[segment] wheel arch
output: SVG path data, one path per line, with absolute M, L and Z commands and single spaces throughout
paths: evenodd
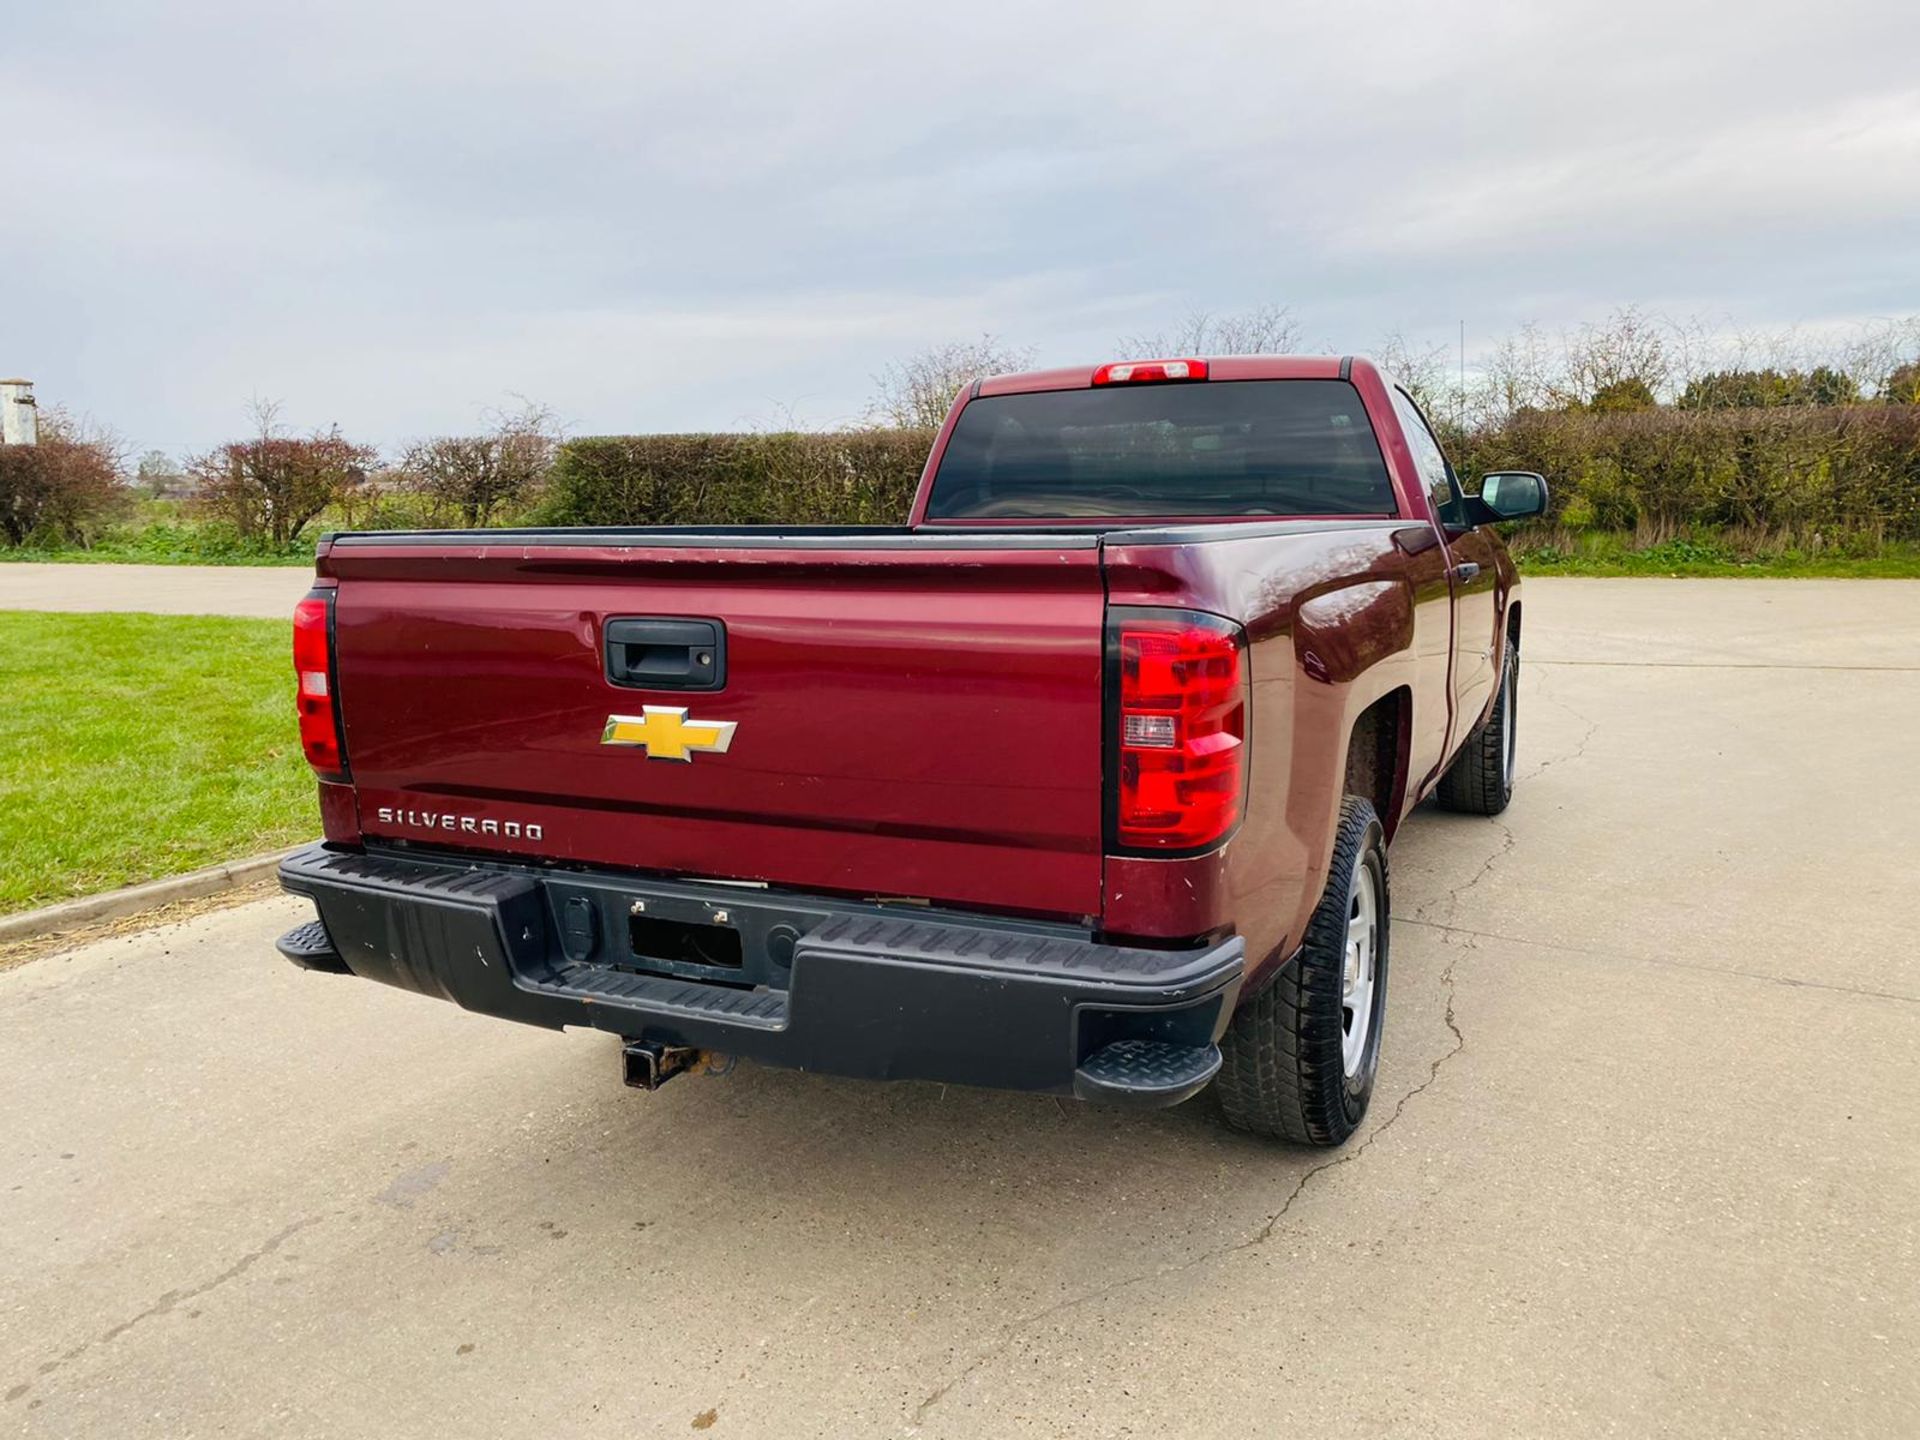
M 1371 802 L 1389 839 L 1394 833 L 1406 800 L 1411 733 L 1412 691 L 1403 684 L 1380 696 L 1356 716 L 1348 736 L 1343 769 L 1343 792 L 1364 797 Z

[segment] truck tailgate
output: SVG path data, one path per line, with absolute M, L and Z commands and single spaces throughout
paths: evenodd
M 1101 899 L 1103 590 L 1098 546 L 1089 536 L 987 546 L 900 536 L 899 540 L 795 545 L 667 542 L 487 545 L 481 541 L 336 543 L 321 559 L 321 575 L 338 580 L 334 639 L 340 707 L 362 830 L 368 838 L 651 871 L 1072 916 L 1097 915 Z M 633 689 L 608 680 L 605 647 L 609 619 L 716 619 L 725 625 L 725 685 L 713 690 Z M 684 761 L 605 741 L 611 716 L 642 716 L 648 706 L 685 711 L 684 723 L 734 724 L 727 749 L 691 750 Z

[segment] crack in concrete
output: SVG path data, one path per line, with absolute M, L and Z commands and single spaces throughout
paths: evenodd
M 1537 696 L 1567 713 L 1587 728 L 1571 750 L 1547 759 L 1523 776 L 1516 777 L 1516 781 L 1535 778 L 1557 765 L 1584 758 L 1587 749 L 1599 727 L 1598 723 L 1553 694 L 1544 683 L 1543 677 L 1535 680 L 1534 691 Z
M 1463 897 L 1486 879 L 1501 860 L 1505 859 L 1515 848 L 1517 839 L 1510 826 L 1498 819 L 1489 817 L 1492 825 L 1500 831 L 1502 838 L 1501 846 L 1486 858 L 1473 876 L 1463 884 L 1452 889 L 1447 896 L 1449 922 L 1457 911 Z
M 1489 821 L 1501 834 L 1502 842 L 1498 848 L 1483 860 L 1482 864 L 1470 878 L 1447 891 L 1440 901 L 1420 905 L 1415 909 L 1413 919 L 1444 931 L 1454 929 L 1452 923 L 1464 895 L 1482 883 L 1498 864 L 1510 854 L 1517 844 L 1517 838 L 1511 828 L 1503 821 L 1489 816 Z M 1436 923 L 1424 919 L 1432 905 L 1444 903 L 1446 907 L 1444 920 Z
M 310 1216 L 288 1226 L 208 1280 L 187 1288 L 166 1291 L 150 1306 L 89 1340 L 84 1341 L 57 1357 L 39 1364 L 36 1374 L 45 1377 L 93 1349 L 110 1343 L 147 1320 L 172 1312 L 184 1303 L 200 1297 L 240 1276 L 261 1260 L 276 1251 L 295 1234 L 320 1222 L 326 1216 Z M 19 1399 L 32 1388 L 32 1382 L 22 1382 L 9 1389 L 3 1398 L 7 1402 Z
M 1003 1356 L 1022 1335 L 1051 1319 L 1134 1287 L 1180 1274 L 1262 1247 L 1270 1241 L 1315 1178 L 1360 1160 L 1400 1119 L 1411 1102 L 1436 1084 L 1443 1067 L 1463 1051 L 1466 1041 L 1456 1015 L 1456 956 L 1441 972 L 1440 981 L 1445 997 L 1442 1019 L 1453 1040 L 1451 1046 L 1429 1062 L 1428 1075 L 1399 1098 L 1390 1114 L 1353 1147 L 1304 1171 L 1280 1204 L 1249 1237 L 1211 1247 L 1178 1263 L 1157 1266 L 1074 1295 L 1013 1321 L 999 1338 L 920 1399 L 909 1420 L 905 1434 L 916 1435 L 927 1418 L 950 1394 Z M 1449 922 L 1463 895 L 1480 883 L 1517 843 L 1510 827 L 1496 820 L 1503 837 L 1501 846 L 1489 855 L 1473 876 L 1447 893 Z M 1478 949 L 1469 932 L 1460 932 L 1449 923 L 1431 926 L 1442 933 L 1444 944 L 1456 933 L 1467 939 L 1463 949 Z
M 1091 1304 L 1129 1288 L 1178 1274 L 1260 1247 L 1270 1240 L 1310 1184 L 1320 1175 L 1357 1161 L 1401 1118 L 1409 1103 L 1436 1083 L 1441 1069 L 1464 1049 L 1465 1040 L 1456 1017 L 1455 968 L 1459 962 L 1456 954 L 1439 977 L 1446 996 L 1443 1019 L 1454 1043 L 1430 1063 L 1427 1077 L 1400 1097 L 1391 1113 L 1350 1150 L 1306 1170 L 1279 1206 L 1251 1237 L 1210 1248 L 1186 1260 L 1122 1278 L 1052 1304 L 1012 1322 L 996 1341 L 922 1398 L 913 1411 L 906 1434 L 916 1435 L 929 1414 L 953 1391 L 1005 1354 L 1024 1333 L 1063 1313 Z M 1509 825 L 1495 817 L 1492 822 L 1501 834 L 1501 843 L 1466 881 L 1449 889 L 1445 896 L 1445 921 L 1435 922 L 1417 918 L 1401 921 L 1434 929 L 1447 946 L 1460 939 L 1460 950 L 1478 950 L 1477 938 L 1486 933 L 1464 929 L 1452 924 L 1464 895 L 1482 883 L 1515 848 L 1518 839 Z M 1557 764 L 1583 758 L 1599 724 L 1550 694 L 1536 681 L 1536 692 L 1587 726 L 1573 749 L 1547 760 L 1523 778 L 1530 778 Z
M 1456 1017 L 1454 971 L 1457 959 L 1447 965 L 1439 977 L 1445 993 L 1443 1020 L 1453 1039 L 1450 1047 L 1429 1062 L 1428 1076 L 1401 1096 L 1389 1116 L 1371 1129 L 1359 1144 L 1304 1171 L 1278 1207 L 1251 1236 L 1212 1247 L 1177 1263 L 1167 1264 L 1084 1291 L 1022 1317 L 1006 1327 L 1000 1338 L 917 1402 L 905 1433 L 916 1435 L 928 1416 L 949 1394 L 1005 1354 L 1021 1336 L 1050 1319 L 1134 1287 L 1187 1272 L 1266 1245 L 1316 1177 L 1360 1160 L 1401 1117 L 1411 1101 L 1429 1089 L 1438 1079 L 1441 1069 L 1464 1049 L 1465 1039 Z

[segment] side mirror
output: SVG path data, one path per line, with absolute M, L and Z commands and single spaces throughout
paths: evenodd
M 1500 471 L 1487 474 L 1483 479 L 1479 500 L 1487 513 L 1484 519 L 1494 521 L 1518 520 L 1544 514 L 1548 503 L 1548 487 L 1544 477 L 1535 472 L 1515 471 Z

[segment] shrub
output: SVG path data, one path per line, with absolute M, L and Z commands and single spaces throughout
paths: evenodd
M 127 504 L 128 496 L 120 482 L 120 454 L 112 436 L 92 431 L 55 408 L 41 416 L 37 445 L 0 445 L 0 534 L 12 546 L 84 546 L 90 544 Z
M 1920 404 L 1920 359 L 1899 365 L 1885 376 L 1880 385 L 1879 397 L 1888 403 L 1907 405 Z
M 473 529 L 497 523 L 502 515 L 520 509 L 543 485 L 553 461 L 558 435 L 552 412 L 530 403 L 517 413 L 495 414 L 491 428 L 483 435 L 434 437 L 409 446 L 392 478 L 401 488 L 419 497 L 438 522 Z
M 1805 405 L 1841 405 L 1857 403 L 1861 398 L 1858 385 L 1852 378 L 1829 365 L 1820 365 L 1809 371 L 1766 369 L 1711 372 L 1689 381 L 1675 401 L 1679 409 L 1731 409 Z
M 878 429 L 836 433 L 706 434 L 589 437 L 565 443 L 556 458 L 540 520 L 555 525 L 730 524 L 904 524 L 933 433 L 922 429 Z
M 201 510 L 228 522 L 243 541 L 262 541 L 278 552 L 298 540 L 305 527 L 359 483 L 377 459 L 375 449 L 344 439 L 337 426 L 305 438 L 291 438 L 278 432 L 271 407 L 257 407 L 259 430 L 253 439 L 226 444 L 189 462 L 189 470 L 197 482 Z
M 158 522 L 135 528 L 109 530 L 99 547 L 138 563 L 244 564 L 291 559 L 311 559 L 314 545 L 294 540 L 276 549 L 263 537 L 243 538 L 230 522 L 216 519 L 192 524 Z
M 1588 408 L 1597 413 L 1628 413 L 1652 409 L 1657 406 L 1658 400 L 1648 383 L 1638 376 L 1630 376 L 1606 384 L 1597 389 L 1588 404 Z
M 1920 538 L 1920 410 L 1906 406 L 1807 406 L 1740 409 L 1658 410 L 1605 414 L 1523 410 L 1504 422 L 1457 436 L 1453 453 L 1457 468 L 1470 476 L 1501 468 L 1535 469 L 1547 475 L 1554 495 L 1551 520 L 1567 527 L 1638 531 L 1656 540 L 1692 527 L 1786 531 L 1809 537 L 1849 534 L 1902 539 Z

